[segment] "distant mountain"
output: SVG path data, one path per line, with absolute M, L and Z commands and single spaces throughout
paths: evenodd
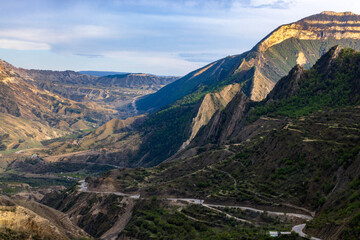
M 95 76 L 101 77 L 105 76 L 114 75 L 118 75 L 129 74 L 125 72 L 121 72 L 105 71 L 78 71 L 78 73 L 83 74 Z
M 80 129 L 86 129 L 94 126 L 94 123 L 100 123 L 108 121 L 115 111 L 106 109 L 94 103 L 79 103 L 50 92 L 32 83 L 35 81 L 26 74 L 22 74 L 23 70 L 20 70 L 3 61 L 0 61 L 0 111 L 2 122 L 0 133 L 2 136 L 0 142 L 8 148 L 15 149 L 20 146 L 27 147 L 39 146 L 39 141 L 63 135 L 67 132 Z
M 128 74 L 120 74 L 105 76 L 98 79 L 97 83 L 104 86 L 118 87 L 131 88 L 150 89 L 159 90 L 161 87 L 173 82 L 179 78 L 179 77 L 168 76 L 170 77 L 152 75 L 148 74 L 140 74 L 130 73 Z
M 17 69 L 18 73 L 28 78 L 30 83 L 34 84 L 53 93 L 57 94 L 75 101 L 87 103 L 88 102 L 93 102 L 111 111 L 118 111 L 113 115 L 119 118 L 124 118 L 133 116 L 137 114 L 137 110 L 133 103 L 136 98 L 155 92 L 164 86 L 178 79 L 178 77 L 163 77 L 147 74 L 129 74 L 127 73 L 114 75 L 98 76 L 84 74 L 72 71 L 61 71 L 35 70 Z
M 137 111 L 134 99 L 157 90 L 169 83 L 175 81 L 178 77 L 158 77 L 154 75 L 142 74 L 135 74 L 113 75 L 102 77 L 92 76 L 69 71 L 29 70 L 15 67 L 1 60 L 0 65 L 0 119 L 2 119 L 2 125 L 0 129 L 0 151 L 15 149 L 21 149 L 41 146 L 40 142 L 52 138 L 60 137 L 72 131 L 98 126 L 115 117 L 122 118 L 137 115 Z

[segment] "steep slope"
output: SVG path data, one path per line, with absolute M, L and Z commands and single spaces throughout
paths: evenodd
M 330 12 L 321 12 L 323 13 L 308 17 L 294 23 L 281 26 L 272 32 L 255 46 L 251 51 L 238 55 L 232 56 L 219 60 L 191 73 L 153 94 L 138 100 L 137 105 L 139 110 L 146 111 L 157 109 L 172 103 L 181 98 L 202 88 L 202 92 L 216 84 L 224 85 L 228 82 L 242 82 L 244 73 L 254 67 L 253 77 L 250 88 L 243 91 L 253 100 L 262 100 L 270 91 L 279 78 L 287 74 L 294 65 L 298 63 L 308 68 L 312 66 L 318 58 L 332 46 L 339 44 L 345 47 L 351 47 L 360 51 L 359 46 L 360 31 L 358 27 L 360 20 L 360 16 L 349 12 L 342 13 Z
M 241 86 L 237 84 L 232 84 L 228 85 L 218 92 L 214 93 L 210 93 L 206 94 L 200 106 L 196 116 L 192 121 L 191 134 L 189 138 L 181 147 L 181 149 L 185 148 L 197 134 L 201 127 L 206 125 L 210 120 L 216 111 L 224 109 L 227 105 L 240 90 Z
M 122 230 L 126 225 L 129 219 L 135 200 L 131 198 L 128 198 L 109 193 L 96 193 L 80 192 L 74 187 L 60 193 L 46 195 L 42 201 L 47 202 L 50 206 L 67 214 L 73 221 L 77 225 L 83 229 L 92 236 L 98 239 L 117 239 L 118 232 Z
M 72 223 L 66 215 L 60 212 L 46 206 L 33 201 L 29 201 L 21 200 L 15 201 L 1 195 L 0 200 L 0 224 L 1 222 L 0 237 L 3 239 L 59 239 L 63 240 L 84 238 L 89 236 L 81 229 Z
M 0 151 L 12 149 L 21 149 L 34 147 L 41 146 L 40 142 L 48 139 L 60 137 L 67 133 L 58 129 L 50 127 L 39 122 L 35 121 L 28 120 L 8 114 L 0 113 Z
M 31 83 L 27 76 L 20 75 L 15 67 L 1 60 L 0 65 L 0 94 L 1 98 L 0 105 L 0 112 L 7 113 L 14 116 L 32 120 L 37 120 L 47 122 L 51 126 L 55 126 L 60 128 L 64 126 L 64 128 L 69 127 L 80 119 L 87 120 L 91 122 L 99 122 L 108 120 L 113 111 L 109 111 L 91 103 L 85 105 L 70 100 L 42 89 Z
M 91 190 L 110 189 L 131 194 L 135 192 L 144 198 L 155 196 L 159 198 L 180 198 L 201 199 L 208 203 L 248 206 L 265 209 L 297 210 L 314 216 L 305 231 L 323 239 L 359 239 L 358 229 L 360 209 L 359 187 L 360 145 L 360 107 L 360 69 L 360 53 L 353 50 L 334 47 L 327 53 L 308 71 L 299 66 L 294 67 L 287 76 L 281 79 L 266 99 L 261 102 L 251 101 L 245 94 L 240 93 L 221 111 L 215 113 L 209 123 L 201 129 L 188 148 L 178 153 L 172 158 L 153 168 L 121 169 L 113 170 L 94 181 L 89 181 Z M 171 211 L 162 213 L 169 217 Z
M 94 127 L 111 119 L 116 111 L 104 108 L 92 102 L 84 103 L 79 103 L 50 92 L 39 87 L 34 84 L 34 80 L 27 75 L 21 74 L 18 69 L 1 60 L 0 65 L 0 112 L 2 121 L 1 132 L 7 138 L 5 145 L 7 149 L 37 146 L 41 146 L 39 141 L 61 136 L 73 130 L 86 129 Z

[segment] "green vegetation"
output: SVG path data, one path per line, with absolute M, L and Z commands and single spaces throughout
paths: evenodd
M 316 111 L 323 110 L 326 108 L 336 108 L 351 105 L 356 105 L 360 103 L 360 95 L 354 95 L 354 91 L 357 91 L 356 80 L 360 73 L 358 66 L 360 62 L 360 54 L 351 49 L 344 49 L 336 60 L 333 67 L 335 70 L 330 73 L 324 69 L 329 66 L 322 66 L 331 60 L 325 59 L 330 57 L 331 52 L 320 62 L 311 69 L 305 72 L 305 76 L 298 81 L 299 89 L 293 96 L 269 102 L 265 100 L 259 104 L 256 105 L 251 113 L 250 120 L 252 122 L 260 116 L 266 115 L 271 116 L 286 116 L 294 118 L 308 115 Z
M 153 197 L 153 199 L 148 201 L 144 200 L 140 201 L 135 207 L 133 216 L 129 223 L 124 230 L 123 234 L 130 237 L 134 237 L 138 239 L 214 239 L 218 240 L 223 239 L 270 239 L 267 228 L 261 228 L 237 222 L 236 220 L 228 218 L 223 214 L 210 210 L 201 206 L 194 205 L 186 206 L 183 210 L 175 206 L 171 207 Z M 294 235 L 282 236 L 277 239 L 300 239 Z
M 55 179 L 44 178 L 26 177 L 14 174 L 3 174 L 0 178 L 0 182 L 4 184 L 9 183 L 20 183 L 18 184 L 24 183 L 28 184 L 32 187 L 53 186 L 59 185 L 68 186 L 72 185 L 74 181 L 69 180 L 65 179 L 59 179 L 53 178 Z
M 322 55 L 328 51 L 332 46 L 339 45 L 345 48 L 352 48 L 359 51 L 360 47 L 357 39 L 343 39 L 339 40 L 330 38 L 322 41 L 316 40 L 301 40 L 294 38 L 286 40 L 279 44 L 273 46 L 265 52 L 264 57 L 268 60 L 267 67 L 262 69 L 262 70 L 267 77 L 276 81 L 283 76 L 287 75 L 290 70 L 297 64 L 298 53 L 302 52 L 306 58 L 307 62 L 304 66 L 305 69 L 310 69 Z
M 75 140 L 81 138 L 82 138 L 90 133 L 95 131 L 95 129 L 88 129 L 84 130 L 79 130 L 75 131 L 68 135 L 58 138 L 51 139 L 47 140 L 41 141 L 41 143 L 43 146 L 47 146 L 55 142 L 63 142 L 71 140 Z
M 196 113 L 201 101 L 206 94 L 220 91 L 226 85 L 236 82 L 240 83 L 244 89 L 249 89 L 250 80 L 253 76 L 253 68 L 246 73 L 239 73 L 235 74 L 211 85 L 202 85 L 195 91 L 187 95 L 169 106 L 150 115 L 148 120 L 142 125 L 141 130 L 146 134 L 151 133 L 146 136 L 146 142 L 142 145 L 138 157 L 143 156 L 148 153 L 147 159 L 152 159 L 151 162 L 147 163 L 148 166 L 153 166 L 158 164 L 168 157 L 172 155 L 180 148 L 181 144 L 189 138 L 190 134 L 190 125 L 192 120 Z
M 3 240 L 21 240 L 25 239 L 34 240 L 49 240 L 52 238 L 48 237 L 40 236 L 37 234 L 30 233 L 17 231 L 12 230 L 8 228 L 4 228 L 0 229 L 0 239 Z
M 217 61 L 203 68 L 190 73 L 182 78 L 166 86 L 155 93 L 138 100 L 136 106 L 137 104 L 138 109 L 146 111 L 152 109 L 158 109 L 165 106 L 169 105 L 180 99 L 182 99 L 188 95 L 197 92 L 203 92 L 209 89 L 206 89 L 222 81 L 226 78 L 231 76 L 236 69 L 236 67 L 241 61 L 244 58 L 245 54 L 244 54 L 231 57 L 227 57 L 222 60 Z M 220 66 L 221 71 L 218 71 Z
M 360 178 L 356 177 L 350 184 L 348 188 L 344 189 L 339 195 L 330 199 L 330 204 L 328 204 L 319 216 L 313 220 L 307 225 L 310 230 L 317 229 L 321 229 L 331 225 L 332 226 L 340 227 L 342 225 L 348 225 L 342 235 L 343 239 L 351 240 L 360 239 Z

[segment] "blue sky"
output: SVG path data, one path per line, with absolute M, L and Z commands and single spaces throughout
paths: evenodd
M 210 62 L 229 55 L 239 54 L 250 49 L 267 34 L 280 25 L 293 22 L 307 16 L 326 10 L 360 12 L 360 2 L 351 0 L 334 1 L 320 0 L 10 0 L 0 0 L 0 58 L 18 67 L 40 69 L 63 70 L 94 70 L 153 73 L 163 75 L 183 75 Z

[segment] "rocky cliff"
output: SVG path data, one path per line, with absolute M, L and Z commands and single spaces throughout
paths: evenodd
M 2 196 L 0 198 L 0 223 L 1 227 L 0 232 L 0 236 L 4 237 L 8 236 L 8 239 L 13 239 L 17 237 L 24 239 L 57 239 L 65 240 L 89 237 L 83 230 L 72 223 L 67 215 L 56 210 L 33 201 L 17 200 L 12 200 L 6 197 Z M 5 230 L 10 228 L 11 232 Z

